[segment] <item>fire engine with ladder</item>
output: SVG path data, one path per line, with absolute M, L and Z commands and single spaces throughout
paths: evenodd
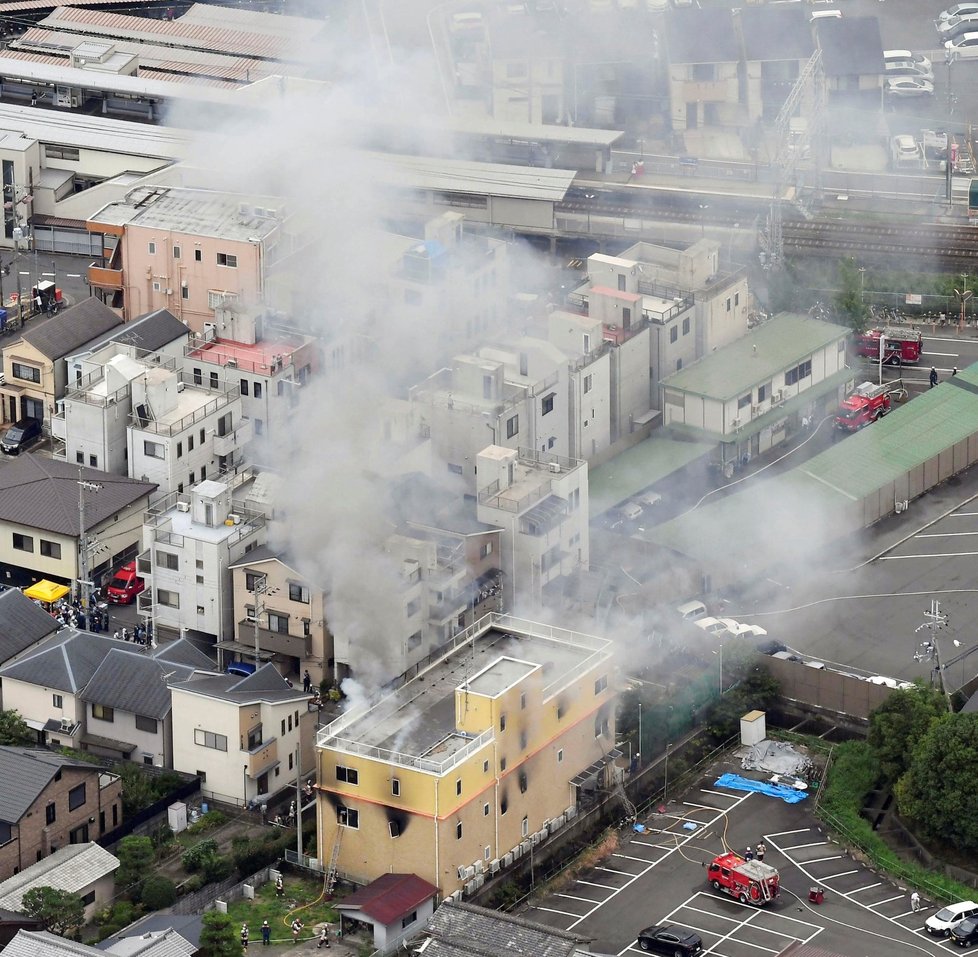
M 834 420 L 835 428 L 843 431 L 854 432 L 879 419 L 891 410 L 892 395 L 895 390 L 894 383 L 875 384 L 867 381 L 862 383 L 842 402 Z M 898 385 L 895 391 L 900 391 Z
M 779 872 L 775 867 L 753 859 L 748 861 L 731 851 L 715 858 L 707 867 L 707 879 L 714 890 L 723 892 L 736 899 L 741 903 L 757 906 L 763 906 L 776 900 L 779 894 Z
M 914 330 L 888 328 L 869 330 L 855 337 L 855 350 L 858 356 L 880 360 L 881 338 L 883 341 L 883 363 L 898 366 L 905 364 L 918 364 L 923 350 L 923 342 L 921 334 Z

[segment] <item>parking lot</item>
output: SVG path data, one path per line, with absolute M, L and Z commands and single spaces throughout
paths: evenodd
M 923 921 L 935 908 L 927 901 L 922 912 L 912 913 L 908 888 L 900 887 L 864 867 L 820 831 L 806 801 L 792 806 L 766 796 L 729 791 L 714 786 L 715 777 L 727 770 L 739 771 L 739 762 L 732 760 L 646 820 L 647 833 L 624 829 L 618 850 L 565 885 L 535 901 L 521 916 L 592 939 L 591 951 L 619 955 L 638 952 L 637 933 L 651 924 L 677 924 L 701 935 L 704 953 L 724 957 L 777 954 L 793 942 L 814 943 L 820 948 L 845 954 L 898 955 L 933 953 L 954 948 L 945 942 L 932 939 L 923 931 Z M 768 907 L 755 908 L 713 891 L 706 884 L 705 864 L 727 848 L 740 852 L 763 837 L 769 851 L 764 861 L 780 869 L 781 898 Z M 825 889 L 823 905 L 810 904 L 807 891 L 815 885 Z

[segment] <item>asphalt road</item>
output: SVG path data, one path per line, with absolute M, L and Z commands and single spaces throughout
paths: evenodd
M 635 942 L 639 931 L 650 924 L 673 923 L 695 930 L 703 939 L 704 954 L 719 957 L 753 957 L 777 954 L 795 940 L 832 952 L 870 957 L 910 957 L 947 952 L 954 946 L 929 938 L 921 927 L 934 906 L 928 901 L 921 913 L 912 913 L 908 889 L 889 882 L 849 857 L 843 848 L 825 839 L 809 809 L 809 800 L 790 806 L 774 798 L 725 790 L 714 785 L 717 776 L 726 771 L 743 772 L 733 755 L 689 791 L 646 820 L 648 834 L 622 830 L 622 845 L 610 856 L 561 889 L 533 902 L 522 916 L 593 939 L 592 952 L 621 955 L 641 952 Z M 727 848 L 740 852 L 763 837 L 769 851 L 764 861 L 780 869 L 782 892 L 779 901 L 757 909 L 712 891 L 706 884 L 704 864 Z M 819 906 L 808 903 L 808 888 L 817 885 L 825 889 L 825 903 Z

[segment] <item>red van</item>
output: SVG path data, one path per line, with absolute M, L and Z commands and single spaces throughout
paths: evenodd
M 122 566 L 116 573 L 106 590 L 107 597 L 110 602 L 118 604 L 130 604 L 134 602 L 138 594 L 144 590 L 145 586 L 144 579 L 137 576 L 135 562 L 133 561 Z

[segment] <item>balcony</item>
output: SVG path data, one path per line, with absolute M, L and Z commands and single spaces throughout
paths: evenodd
M 233 431 L 223 435 L 215 434 L 213 444 L 215 454 L 219 456 L 230 456 L 244 447 L 252 439 L 252 424 L 251 419 L 245 418 L 240 420 L 238 428 Z
M 248 776 L 254 779 L 278 763 L 278 743 L 276 737 L 259 744 L 253 751 L 248 751 L 247 772 Z
M 98 266 L 93 263 L 88 266 L 88 283 L 99 288 L 111 290 L 122 290 L 124 286 L 124 270 Z
M 258 644 L 263 651 L 303 658 L 307 655 L 307 638 L 271 630 L 258 626 Z M 253 645 L 255 638 L 255 619 L 247 618 L 239 621 L 237 635 L 240 642 Z

